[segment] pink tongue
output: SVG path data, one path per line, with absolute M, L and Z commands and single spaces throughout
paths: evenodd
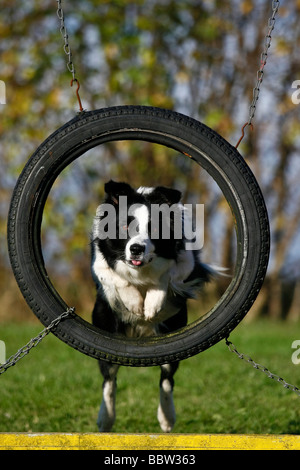
M 136 266 L 138 266 L 142 264 L 143 263 L 139 260 L 131 260 L 132 264 Z

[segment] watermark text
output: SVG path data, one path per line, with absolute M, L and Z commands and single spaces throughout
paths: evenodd
M 296 89 L 295 90 L 292 94 L 292 97 L 291 97 L 293 104 L 297 105 L 300 104 L 300 80 L 295 80 L 292 84 L 292 89 Z
M 6 89 L 5 82 L 1 80 L 0 81 L 0 104 L 6 104 Z
M 294 340 L 291 347 L 293 348 L 291 349 L 295 349 L 295 350 L 292 355 L 291 359 L 293 363 L 293 364 L 297 365 L 300 364 L 300 340 Z
M 113 204 L 105 203 L 99 206 L 97 210 L 97 219 L 98 219 L 96 236 L 101 240 L 110 239 L 124 239 L 133 238 L 139 235 L 150 238 L 152 240 L 184 240 L 186 250 L 198 250 L 203 248 L 204 240 L 204 204 L 186 204 L 179 206 L 176 204 L 169 205 L 165 203 L 161 204 L 151 204 L 150 210 L 141 210 L 142 204 L 134 204 L 127 206 L 127 196 L 120 196 L 118 203 L 118 211 Z
M 0 340 L 0 364 L 4 364 L 6 361 L 6 346 L 4 341 Z

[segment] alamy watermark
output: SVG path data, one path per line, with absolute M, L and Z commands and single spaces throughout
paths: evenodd
M 0 340 L 0 364 L 4 364 L 6 361 L 6 346 L 4 341 Z
M 0 81 L 0 104 L 6 104 L 6 89 L 5 82 L 1 80 Z
M 120 196 L 118 204 L 118 218 L 116 209 L 114 205 L 109 203 L 102 204 L 98 207 L 96 216 L 99 218 L 95 235 L 101 240 L 110 239 L 126 239 L 135 237 L 139 235 L 155 240 L 161 239 L 168 240 L 172 239 L 185 241 L 185 248 L 188 250 L 198 250 L 203 248 L 204 240 L 204 204 L 196 204 L 193 217 L 193 204 L 184 204 L 179 207 L 178 204 L 169 205 L 167 204 L 151 204 L 150 213 L 143 213 L 141 204 L 133 204 L 127 207 L 127 196 Z
M 300 340 L 294 340 L 291 347 L 293 348 L 291 349 L 295 349 L 291 357 L 292 362 L 296 365 L 300 364 Z
M 292 93 L 292 97 L 291 97 L 293 104 L 297 105 L 300 104 L 300 80 L 295 80 L 292 84 L 292 89 L 297 89 Z
M 300 80 L 294 80 L 292 84 L 292 89 L 296 90 L 293 92 L 291 97 L 293 104 L 297 105 L 300 104 Z M 296 365 L 300 364 L 300 340 L 294 340 L 292 344 L 292 349 L 295 349 L 294 353 L 293 353 L 291 358 L 292 362 Z

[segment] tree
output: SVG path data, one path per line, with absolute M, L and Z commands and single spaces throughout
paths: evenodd
M 209 2 L 164 0 L 99 2 L 95 0 L 75 1 L 63 3 L 66 24 L 84 108 L 89 109 L 121 104 L 141 104 L 174 109 L 201 120 L 235 145 L 239 137 L 242 124 L 246 122 L 267 27 L 267 20 L 271 15 L 271 2 L 251 1 Z M 43 220 L 44 254 L 50 271 L 64 287 L 69 297 L 90 309 L 94 294 L 92 285 L 85 282 L 88 277 L 88 235 L 95 208 L 103 194 L 103 182 L 112 177 L 129 180 L 137 185 L 162 184 L 179 187 L 188 201 L 205 203 L 205 255 L 209 261 L 217 254 L 213 261 L 231 265 L 234 260 L 233 226 L 226 202 L 207 174 L 166 149 L 146 143 L 121 142 L 95 150 L 65 171 L 51 192 Z M 36 4 L 22 0 L 18 2 L 3 0 L 0 15 L 0 31 L 1 77 L 7 87 L 7 105 L 1 105 L 0 140 L 1 235 L 0 264 L 6 279 L 10 278 L 5 239 L 5 230 L 8 204 L 17 177 L 27 158 L 48 134 L 73 117 L 78 108 L 74 90 L 69 87 L 71 76 L 66 67 L 67 57 L 64 52 L 54 0 Z M 280 8 L 266 68 L 252 133 L 248 129 L 240 148 L 260 183 L 269 209 L 272 232 L 272 255 L 266 287 L 257 305 L 277 317 L 283 315 L 281 303 L 274 299 L 282 298 L 283 278 L 297 263 L 299 252 L 295 241 L 299 235 L 299 130 L 299 107 L 291 101 L 292 82 L 297 79 L 299 40 L 299 3 L 288 0 Z M 299 295 L 299 272 L 294 270 L 290 280 L 296 284 L 295 296 Z M 79 295 L 74 286 L 80 284 L 86 295 Z

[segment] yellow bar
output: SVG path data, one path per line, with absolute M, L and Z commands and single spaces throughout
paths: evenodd
M 0 450 L 118 450 L 185 450 L 189 451 L 198 450 L 300 450 L 300 436 L 290 435 L 241 435 L 229 434 L 227 435 L 205 434 L 121 434 L 107 433 L 103 434 L 67 433 L 0 433 Z

